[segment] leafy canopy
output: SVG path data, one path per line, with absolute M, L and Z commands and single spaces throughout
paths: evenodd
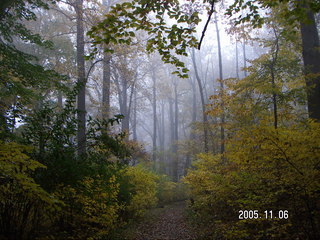
M 94 52 L 97 52 L 97 44 L 103 44 L 107 47 L 105 51 L 109 52 L 113 52 L 112 48 L 112 44 L 124 44 L 129 45 L 134 43 L 136 35 L 141 31 L 147 32 L 149 36 L 146 45 L 146 49 L 149 53 L 158 51 L 165 63 L 174 64 L 177 68 L 176 74 L 181 77 L 187 77 L 187 69 L 184 64 L 176 55 L 187 56 L 187 47 L 196 47 L 197 41 L 193 34 L 196 31 L 194 26 L 200 22 L 198 11 L 189 12 L 183 8 L 178 0 L 164 1 L 153 1 L 135 0 L 131 2 L 125 2 L 121 4 L 117 4 L 111 8 L 108 14 L 105 15 L 105 19 L 92 28 L 87 35 L 93 38 Z M 172 23 L 168 25 L 168 20 Z
M 311 10 L 312 12 L 316 13 L 320 11 L 320 0 L 305 0 L 301 1 L 297 0 L 251 0 L 247 1 L 239 0 L 235 0 L 228 8 L 225 15 L 232 16 L 241 13 L 236 19 L 235 23 L 238 24 L 246 22 L 250 22 L 254 27 L 261 27 L 265 22 L 267 16 L 262 16 L 260 9 L 272 9 L 276 7 L 283 6 L 287 6 L 282 10 L 283 21 L 284 21 L 291 25 L 295 24 L 298 22 L 305 22 L 307 18 L 307 9 L 302 7 L 307 5 Z M 245 13 L 242 11 L 245 10 Z

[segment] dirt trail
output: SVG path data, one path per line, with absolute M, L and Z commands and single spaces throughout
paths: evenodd
M 168 205 L 163 208 L 154 209 L 147 215 L 146 219 L 137 225 L 131 233 L 131 236 L 124 239 L 137 240 L 193 240 L 197 239 L 195 233 L 187 219 L 185 210 L 186 206 L 185 202 L 177 202 L 172 204 Z

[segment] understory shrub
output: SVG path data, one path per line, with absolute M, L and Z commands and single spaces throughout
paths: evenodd
M 122 117 L 120 115 L 108 120 L 89 119 L 87 135 L 87 153 L 82 156 L 77 155 L 77 145 L 74 138 L 78 127 L 74 105 L 74 99 L 70 98 L 59 112 L 50 102 L 44 102 L 42 108 L 29 115 L 19 130 L 19 137 L 22 144 L 11 142 L 0 142 L 0 238 L 5 240 L 18 239 L 36 239 L 40 240 L 55 239 L 84 239 L 112 239 L 112 235 L 117 229 L 122 227 L 133 218 L 142 216 L 148 208 L 156 206 L 161 189 L 163 199 L 174 199 L 171 192 L 177 190 L 177 185 L 166 180 L 161 182 L 159 176 L 142 166 L 129 167 L 127 163 L 136 150 L 125 141 L 123 133 L 112 132 L 111 127 L 114 123 L 119 123 Z
M 32 175 L 37 168 L 45 168 L 44 165 L 30 158 L 27 153 L 31 151 L 31 148 L 14 142 L 0 142 L 0 239 L 32 239 L 50 225 L 50 217 L 54 212 L 58 212 L 63 203 L 57 198 L 47 192 L 35 182 Z
M 190 186 L 192 199 L 190 204 L 194 214 L 210 228 L 212 239 L 314 239 L 319 239 L 320 219 L 320 170 L 319 166 L 320 152 L 320 123 L 310 122 L 306 124 L 297 124 L 290 127 L 283 127 L 276 129 L 270 126 L 258 126 L 239 130 L 228 142 L 225 156 L 205 154 L 198 155 L 198 160 L 194 165 L 195 169 L 190 170 L 184 181 Z M 258 217 L 251 216 L 239 220 L 240 210 L 258 210 Z M 285 210 L 288 215 L 283 215 Z
M 185 200 L 189 197 L 188 194 L 188 190 L 187 185 L 181 182 L 175 182 L 171 181 L 169 176 L 165 175 L 159 175 L 157 181 L 157 197 L 159 200 L 159 204 L 161 205 L 172 202 L 178 201 Z
M 146 209 L 156 206 L 158 200 L 156 195 L 157 189 L 157 185 L 156 181 L 158 177 L 153 173 L 149 171 L 141 166 L 136 166 L 134 167 L 129 167 L 125 170 L 125 174 L 128 178 L 128 180 L 131 186 L 129 190 L 131 197 L 130 203 L 126 206 L 126 210 L 131 217 L 138 217 L 143 215 Z
M 101 239 L 109 234 L 117 227 L 119 210 L 123 207 L 117 198 L 119 191 L 119 186 L 114 175 L 109 177 L 109 179 L 103 178 L 101 176 L 87 177 L 80 182 L 77 187 L 67 186 L 60 186 L 57 190 L 55 194 L 66 203 L 66 206 L 56 220 L 55 224 L 58 224 L 59 233 L 55 236 L 58 240 L 62 238 L 67 239 Z
M 157 201 L 156 194 L 156 175 L 141 167 L 128 167 L 126 163 L 131 154 L 130 149 L 123 140 L 124 134 L 104 131 L 115 123 L 119 123 L 121 116 L 106 120 L 93 120 L 88 123 L 87 141 L 88 145 L 87 154 L 83 156 L 77 156 L 77 147 L 74 139 L 77 129 L 77 124 L 73 102 L 69 101 L 61 112 L 55 112 L 54 106 L 45 103 L 43 108 L 31 115 L 20 129 L 23 144 L 0 142 L 0 239 L 44 239 L 109 239 L 117 228 L 124 226 L 130 218 L 142 215 L 146 209 L 155 205 Z

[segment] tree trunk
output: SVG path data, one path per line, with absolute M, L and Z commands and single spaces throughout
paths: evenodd
M 133 102 L 134 100 L 133 115 L 133 122 L 132 126 L 133 132 L 133 140 L 136 141 L 137 141 L 137 94 L 135 89 L 134 94 L 134 98 Z
M 152 87 L 153 93 L 152 107 L 153 109 L 153 145 L 153 154 L 152 156 L 154 164 L 156 161 L 157 141 L 156 143 L 157 137 L 157 109 L 156 92 L 156 78 L 155 73 L 153 68 L 152 72 L 153 88 Z
M 175 98 L 174 105 L 175 109 L 174 113 L 175 111 L 174 129 L 175 141 L 178 141 L 179 139 L 178 131 L 179 123 L 179 116 L 178 101 L 178 97 L 177 86 L 178 84 L 175 79 L 174 86 L 174 94 Z
M 124 117 L 121 123 L 122 123 L 122 131 L 127 133 L 128 135 L 129 133 L 129 120 L 130 118 L 128 108 L 128 92 L 127 94 L 128 83 L 126 79 L 122 79 L 122 92 L 121 90 L 122 96 L 121 110 L 121 114 L 125 115 L 124 116 Z M 128 140 L 128 136 L 127 134 L 127 138 Z
M 103 52 L 103 78 L 102 97 L 102 118 L 104 119 L 108 119 L 111 117 L 110 114 L 110 95 L 111 75 L 111 59 L 112 57 L 110 53 Z M 110 6 L 110 2 L 107 0 L 103 0 L 102 2 L 103 6 L 105 6 L 105 12 L 106 14 L 109 10 Z
M 174 149 L 175 142 L 174 125 L 174 118 L 173 105 L 173 101 L 171 97 L 168 98 L 169 108 L 169 122 L 170 126 L 169 130 L 170 134 L 170 139 L 172 150 L 173 156 L 175 153 L 175 147 Z M 174 159 L 173 157 L 169 157 L 168 160 L 168 165 L 170 165 L 168 173 L 170 176 L 174 177 Z
M 220 36 L 218 25 L 218 22 L 217 17 L 215 12 L 215 22 L 217 38 L 218 47 L 219 65 L 219 72 L 221 97 L 221 106 L 222 110 L 221 121 L 220 135 L 221 145 L 220 153 L 223 154 L 225 150 L 225 143 L 224 145 L 225 138 L 224 125 L 225 121 L 224 108 L 223 93 L 224 89 L 223 78 L 222 59 L 221 47 Z
M 320 75 L 319 77 L 320 69 L 320 53 L 319 48 L 320 46 L 318 33 L 316 25 L 315 20 L 314 14 L 308 6 L 303 5 L 301 6 L 307 10 L 307 18 L 308 22 L 301 22 L 301 26 L 302 46 L 303 52 L 302 52 L 304 64 L 305 72 L 305 77 L 307 89 L 307 96 L 309 117 L 314 119 L 319 122 L 320 120 Z
M 111 75 L 111 55 L 108 53 L 104 53 L 103 66 L 103 78 L 102 97 L 102 115 L 103 119 L 109 119 L 110 117 L 110 95 Z
M 238 46 L 238 42 L 236 39 L 236 75 L 237 79 L 240 79 L 239 72 L 239 59 Z
M 243 54 L 244 68 L 244 77 L 247 77 L 247 72 L 246 67 L 247 69 L 246 58 L 246 42 L 244 38 L 243 40 L 243 46 L 242 44 L 243 50 Z
M 174 151 L 175 155 L 174 160 L 174 180 L 177 181 L 179 180 L 179 170 L 178 166 L 179 166 L 178 147 L 178 142 L 179 138 L 178 131 L 179 123 L 179 119 L 178 100 L 177 84 L 178 85 L 176 78 L 174 81 L 174 98 L 175 96 L 174 103 L 174 114 L 175 112 L 174 121 Z
M 192 145 L 195 140 L 194 126 L 193 123 L 195 123 L 197 119 L 197 106 L 196 89 L 196 85 L 194 78 L 189 78 L 189 80 L 192 90 L 192 112 L 191 129 L 189 139 L 190 139 L 192 143 Z M 184 169 L 185 169 L 184 173 L 185 175 L 187 174 L 187 170 L 191 165 L 191 155 L 193 155 L 194 154 L 190 151 L 188 151 L 186 158 L 185 166 Z
M 192 118 L 191 122 L 192 124 L 195 123 L 197 120 L 197 100 L 196 87 L 196 83 L 194 78 L 192 77 L 193 78 L 189 78 L 189 80 L 192 90 Z M 192 125 L 190 135 L 190 140 L 195 140 L 194 127 L 193 125 Z
M 207 152 L 208 152 L 208 132 L 207 127 L 208 119 L 206 113 L 205 105 L 205 101 L 204 96 L 203 89 L 200 77 L 198 73 L 197 65 L 196 63 L 195 56 L 195 52 L 193 47 L 192 52 L 191 56 L 195 72 L 195 76 L 197 81 L 200 93 L 201 102 L 202 106 L 203 123 L 204 139 L 204 151 Z
M 86 98 L 85 100 L 86 94 L 86 81 L 85 76 L 84 43 L 84 36 L 83 13 L 83 0 L 76 0 L 74 7 L 75 7 L 77 23 L 77 34 L 76 38 L 77 42 L 77 64 L 78 84 L 80 85 L 80 89 L 78 95 L 77 103 L 78 115 L 78 130 L 77 134 L 78 148 L 78 156 L 82 155 L 86 153 Z
M 164 166 L 165 160 L 165 154 L 164 156 L 165 148 L 165 104 L 163 100 L 162 99 L 161 106 L 161 116 L 160 120 L 159 137 L 160 146 L 161 156 L 160 160 L 163 167 Z M 166 171 L 164 170 L 166 169 L 162 168 L 162 172 Z
M 131 88 L 130 92 L 128 108 L 127 112 L 128 118 L 128 132 L 130 128 L 130 121 L 132 121 L 131 116 L 132 109 L 133 103 L 135 108 L 136 104 L 136 84 L 138 76 L 136 71 L 136 74 L 135 74 L 132 82 L 130 88 Z M 136 116 L 134 116 L 135 120 L 136 121 Z M 135 110 L 134 109 L 136 115 L 136 108 Z M 136 122 L 134 123 L 136 126 Z M 136 132 L 136 129 L 135 130 Z
M 191 83 L 192 87 L 192 122 L 196 122 L 197 118 L 197 103 L 196 88 L 194 80 L 193 79 Z
M 275 29 L 272 30 L 274 30 L 275 38 L 275 49 L 272 50 L 272 61 L 270 65 L 271 80 L 273 92 L 272 95 L 273 106 L 274 124 L 274 128 L 277 129 L 278 127 L 278 111 L 277 96 L 278 98 L 276 91 L 275 72 L 275 66 L 277 62 L 278 55 L 279 49 L 279 41 L 277 33 Z
M 272 96 L 273 106 L 274 124 L 274 128 L 277 129 L 278 125 L 278 115 L 277 110 L 278 112 L 277 103 L 277 97 L 276 90 L 275 77 L 274 70 L 274 66 L 273 64 L 271 68 L 270 71 L 271 69 L 271 74 L 272 86 L 273 92 Z

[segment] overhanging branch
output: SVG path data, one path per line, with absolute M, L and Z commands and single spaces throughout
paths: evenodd
M 209 12 L 208 18 L 203 30 L 202 33 L 199 44 L 198 45 L 198 50 L 200 50 L 202 42 L 204 38 L 205 34 L 206 31 L 210 21 L 213 13 L 214 11 L 214 1 L 212 1 L 211 4 L 211 8 Z

